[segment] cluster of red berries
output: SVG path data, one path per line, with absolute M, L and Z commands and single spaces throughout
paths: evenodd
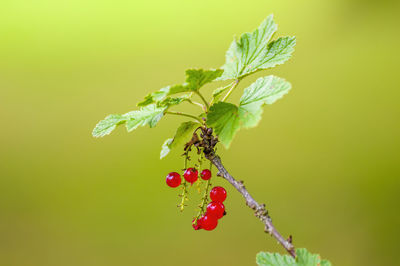
M 212 201 L 207 205 L 206 212 L 199 218 L 193 220 L 192 225 L 195 230 L 204 229 L 210 231 L 216 228 L 218 224 L 218 220 L 222 218 L 226 214 L 225 209 L 223 202 L 226 198 L 227 194 L 226 190 L 222 187 L 218 186 L 213 188 L 210 192 L 210 197 Z
M 225 211 L 225 207 L 223 203 L 227 196 L 227 191 L 222 187 L 219 186 L 212 188 L 209 194 L 211 201 L 207 206 L 205 213 L 202 206 L 202 215 L 196 218 L 192 221 L 192 225 L 195 230 L 204 229 L 210 231 L 216 228 L 219 219 L 223 217 L 226 213 Z M 175 172 L 170 172 L 166 178 L 166 182 L 168 186 L 174 188 L 180 186 L 182 181 L 179 173 Z M 185 180 L 191 184 L 192 184 L 198 180 L 198 171 L 194 168 L 189 168 L 185 170 L 183 175 Z M 200 177 L 204 180 L 209 180 L 212 175 L 210 169 L 205 169 L 201 172 Z
M 168 186 L 173 188 L 178 187 L 181 183 L 181 177 L 179 173 L 175 172 L 172 172 L 168 174 L 166 178 L 166 182 Z M 188 168 L 184 173 L 184 177 L 186 181 L 192 184 L 198 180 L 198 172 L 196 169 L 192 168 Z M 201 173 L 200 177 L 204 180 L 209 180 L 211 177 L 211 171 L 207 169 L 204 169 Z

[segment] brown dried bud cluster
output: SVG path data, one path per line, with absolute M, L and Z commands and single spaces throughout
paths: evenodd
M 211 128 L 207 128 L 206 126 L 202 126 L 202 127 L 197 128 L 193 134 L 192 138 L 189 142 L 185 144 L 185 148 L 184 149 L 186 152 L 191 150 L 191 147 L 194 146 L 197 148 L 199 154 L 201 152 L 200 148 L 203 148 L 203 153 L 204 153 L 206 157 L 212 154 L 214 154 L 214 149 L 216 145 L 219 141 L 217 137 L 213 135 L 213 129 Z M 200 130 L 200 138 L 197 132 L 198 130 Z

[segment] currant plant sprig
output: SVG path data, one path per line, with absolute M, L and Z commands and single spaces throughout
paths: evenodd
M 282 256 L 278 254 L 264 253 L 257 254 L 257 264 L 262 265 L 322 265 L 326 266 L 331 264 L 302 249 L 295 250 L 291 235 L 286 239 L 277 231 L 266 209 L 264 204 L 260 204 L 249 194 L 242 181 L 237 181 L 225 168 L 216 152 L 216 144 L 221 143 L 228 149 L 238 131 L 243 128 L 251 128 L 257 126 L 260 121 L 263 110 L 263 106 L 272 104 L 289 92 L 291 84 L 282 78 L 272 75 L 260 77 L 244 90 L 238 103 L 227 102 L 240 85 L 242 80 L 256 73 L 285 63 L 292 55 L 296 42 L 296 37 L 281 37 L 273 39 L 278 27 L 271 14 L 252 32 L 242 34 L 239 39 L 234 39 L 227 51 L 225 63 L 220 69 L 187 69 L 185 83 L 167 86 L 149 94 L 142 101 L 137 104 L 138 110 L 131 111 L 124 114 L 115 114 L 109 115 L 98 123 L 91 134 L 95 137 L 102 137 L 109 134 L 118 126 L 124 124 L 128 132 L 132 131 L 141 126 L 155 127 L 160 120 L 168 115 L 179 116 L 190 119 L 180 124 L 177 129 L 175 135 L 164 142 L 161 149 L 160 158 L 167 156 L 172 149 L 184 149 L 185 165 L 182 173 L 184 178 L 183 183 L 180 173 L 172 172 L 166 177 L 166 182 L 169 187 L 182 187 L 180 208 L 182 211 L 188 198 L 187 187 L 196 182 L 200 185 L 198 179 L 199 171 L 206 170 L 201 168 L 203 157 L 216 167 L 219 176 L 228 181 L 244 198 L 247 205 L 254 210 L 255 216 L 261 220 L 265 227 L 265 231 L 277 240 L 291 256 Z M 218 221 L 226 214 L 223 202 L 226 197 L 226 190 L 221 187 L 215 187 L 209 191 L 211 184 L 211 171 L 210 178 L 206 179 L 206 184 L 198 215 L 191 221 L 194 229 L 212 230 L 216 228 Z M 205 97 L 201 90 L 204 86 L 217 81 L 222 81 L 227 83 L 215 89 L 210 98 Z M 185 103 L 199 107 L 199 113 L 195 114 L 172 110 Z M 193 147 L 199 156 L 199 164 L 188 166 L 189 154 Z

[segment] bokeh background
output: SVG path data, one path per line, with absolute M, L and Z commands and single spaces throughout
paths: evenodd
M 259 75 L 276 74 L 293 83 L 293 91 L 275 104 L 266 108 L 259 128 L 239 132 L 230 150 L 219 149 L 225 165 L 235 177 L 245 180 L 247 187 L 257 200 L 266 203 L 276 225 L 285 236 L 292 234 L 296 245 L 317 252 L 337 265 L 398 265 L 400 177 L 399 34 L 399 5 L 394 1 L 334 0 L 329 1 L 303 0 L 296 1 L 176 0 L 163 1 L 83 0 L 56 1 L 46 0 L 1 0 L 0 16 L 0 266 L 126 265 L 255 265 L 255 254 L 260 251 L 283 251 L 274 240 L 263 233 L 262 225 L 245 205 L 242 198 L 223 180 L 215 179 L 215 184 L 227 186 L 229 196 L 226 204 L 228 213 L 215 232 L 193 231 L 191 221 L 199 196 L 193 196 L 185 212 L 181 214 L 176 207 L 179 192 L 165 186 L 165 174 L 183 167 L 179 152 L 159 161 L 160 146 L 184 119 L 172 117 L 162 120 L 155 129 L 142 128 L 129 134 L 122 128 L 102 139 L 91 138 L 91 130 L 97 122 L 109 113 L 123 113 L 135 109 L 135 103 L 148 93 L 169 84 L 181 83 L 184 79 L 184 70 L 191 67 L 207 68 L 218 67 L 224 63 L 224 55 L 234 35 L 253 30 L 268 14 L 273 13 L 279 25 L 278 36 L 296 35 L 298 42 L 294 56 L 288 63 Z M 232 100 L 237 102 L 241 93 L 238 89 Z M 208 94 L 215 87 L 207 86 L 203 91 Z M 240 85 L 242 90 L 254 77 Z

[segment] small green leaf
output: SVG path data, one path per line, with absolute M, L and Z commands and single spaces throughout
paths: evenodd
M 313 254 L 309 253 L 306 249 L 302 248 L 303 249 L 296 249 L 296 259 L 288 255 L 283 255 L 276 253 L 262 252 L 258 253 L 256 257 L 256 261 L 259 266 L 331 266 L 330 262 L 326 260 L 322 260 L 318 254 Z
M 126 127 L 129 132 L 135 129 L 140 126 L 148 125 L 153 128 L 163 116 L 165 111 L 168 107 L 159 107 L 154 104 L 151 104 L 138 110 L 129 112 L 123 115 L 115 114 L 107 116 L 104 120 L 102 120 L 97 124 L 92 133 L 93 137 L 102 137 L 109 134 L 119 125 L 126 123 Z
M 320 263 L 320 256 L 317 254 L 310 254 L 307 250 L 303 248 L 304 249 L 297 249 L 296 252 L 297 258 L 296 258 L 298 265 L 307 265 L 311 266 L 316 265 L 319 263 Z
M 224 71 L 220 69 L 214 70 L 192 69 L 186 70 L 186 83 L 179 85 L 168 86 L 163 88 L 156 92 L 154 92 L 146 96 L 144 100 L 137 105 L 142 107 L 154 103 L 158 103 L 162 102 L 169 96 L 180 93 L 187 92 L 195 92 L 199 90 L 204 85 L 213 81 L 217 78 L 221 76 Z
M 291 86 L 288 82 L 283 79 L 271 75 L 257 79 L 255 82 L 245 89 L 240 101 L 239 107 L 230 103 L 220 102 L 211 106 L 207 117 L 207 125 L 213 128 L 224 146 L 228 148 L 238 130 L 242 127 L 247 128 L 255 127 L 261 119 L 262 110 L 262 106 L 266 104 L 271 104 L 282 97 L 290 90 Z
M 321 260 L 320 266 L 332 266 L 331 262 L 327 260 Z
M 191 69 L 190 69 L 186 71 L 186 76 L 187 76 L 186 80 L 187 86 L 188 91 L 197 91 L 204 85 L 213 81 L 217 78 L 221 76 L 223 72 L 221 69 L 213 70 Z
M 223 145 L 228 149 L 233 138 L 236 133 L 240 128 L 241 120 L 239 115 L 239 111 L 237 106 L 233 104 L 224 102 L 218 102 L 210 107 L 209 112 L 207 115 L 207 122 L 206 122 L 208 126 L 213 128 L 219 139 Z
M 256 255 L 256 261 L 259 266 L 295 266 L 296 262 L 294 258 L 288 255 L 282 255 L 278 253 L 260 252 Z
M 199 127 L 199 123 L 191 122 L 193 121 L 189 121 L 187 122 L 183 122 L 178 128 L 173 139 L 171 138 L 166 140 L 163 145 L 162 148 L 160 155 L 160 159 L 164 158 L 171 150 L 178 147 L 182 145 L 186 142 L 190 140 L 191 136 L 196 128 Z
M 223 67 L 224 71 L 223 75 L 219 78 L 220 80 L 237 79 L 247 75 L 258 70 L 270 68 L 280 64 L 282 64 L 290 58 L 296 43 L 295 37 L 285 37 L 269 43 L 273 35 L 277 30 L 277 24 L 274 22 L 272 14 L 265 19 L 257 29 L 250 33 L 244 33 L 239 40 L 233 40 L 226 54 L 226 61 Z
M 163 116 L 166 109 L 166 107 L 158 107 L 154 104 L 141 108 L 140 110 L 136 111 L 132 111 L 123 115 L 126 119 L 126 127 L 128 131 L 129 132 L 130 132 L 140 126 L 142 126 L 149 125 L 151 128 L 154 127 Z
M 214 103 L 218 102 L 221 98 L 224 92 L 225 92 L 230 88 L 231 88 L 233 84 L 232 83 L 230 84 L 226 85 L 228 86 L 218 88 L 214 90 L 212 95 L 213 97 L 213 101 Z
M 165 158 L 163 157 L 167 156 L 171 149 L 170 146 L 173 140 L 173 138 L 169 138 L 163 143 L 162 148 L 160 154 L 160 159 Z
M 257 125 L 261 118 L 262 110 L 262 106 L 266 104 L 272 104 L 289 92 L 291 88 L 291 84 L 283 79 L 272 75 L 264 77 L 258 79 L 248 87 L 244 91 L 244 92 L 241 98 L 239 106 L 243 115 L 243 126 L 247 128 L 253 127 Z
M 102 120 L 97 124 L 91 134 L 95 137 L 102 137 L 106 135 L 108 135 L 115 129 L 117 125 L 122 124 L 126 122 L 126 118 L 123 115 L 113 114 L 112 115 L 108 115 L 104 120 Z
M 181 103 L 190 99 L 191 95 L 190 94 L 186 94 L 179 97 L 169 97 L 165 98 L 165 99 L 157 104 L 160 107 L 164 107 L 168 108 Z
M 174 85 L 172 86 L 168 86 L 163 88 L 158 91 L 148 94 L 143 101 L 137 104 L 137 106 L 141 107 L 158 102 L 164 101 L 163 100 L 168 96 L 186 91 L 185 85 Z

